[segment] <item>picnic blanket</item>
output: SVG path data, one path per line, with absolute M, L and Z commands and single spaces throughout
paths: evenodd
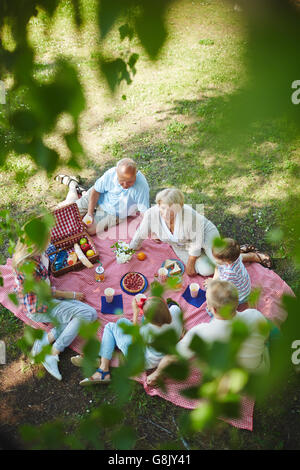
M 120 278 L 129 271 L 135 271 L 143 273 L 147 278 L 150 285 L 163 261 L 169 258 L 177 258 L 170 245 L 164 243 L 158 244 L 149 238 L 143 242 L 142 250 L 148 257 L 142 262 L 134 255 L 130 262 L 123 264 L 117 264 L 111 245 L 116 241 L 120 239 L 127 241 L 131 239 L 140 221 L 139 217 L 130 219 L 126 230 L 126 222 L 103 233 L 101 238 L 93 237 L 94 242 L 99 252 L 101 261 L 105 269 L 105 281 L 100 283 L 95 282 L 95 269 L 84 269 L 78 272 L 71 272 L 57 278 L 51 277 L 51 284 L 61 290 L 81 291 L 85 294 L 86 302 L 97 310 L 101 326 L 98 331 L 99 340 L 101 339 L 104 326 L 109 322 L 118 320 L 121 315 L 107 314 L 101 314 L 101 298 L 106 287 L 114 287 L 116 295 L 122 295 L 124 316 L 132 321 L 132 310 L 131 305 L 133 297 L 123 292 L 120 286 Z M 262 291 L 257 307 L 267 318 L 281 322 L 285 320 L 285 313 L 280 306 L 280 300 L 283 293 L 293 295 L 289 286 L 274 272 L 256 263 L 250 263 L 246 265 L 251 279 L 252 287 L 261 287 Z M 200 372 L 193 369 L 189 379 L 183 383 L 176 382 L 170 379 L 166 380 L 166 388 L 165 392 L 156 387 L 149 387 L 146 382 L 146 372 L 136 379 L 144 388 L 147 394 L 154 396 L 159 396 L 183 408 L 192 409 L 197 407 L 199 401 L 186 398 L 180 394 L 180 390 L 198 384 L 201 377 Z M 204 278 L 200 276 L 191 278 L 185 273 L 183 277 L 183 284 L 181 292 L 171 291 L 165 293 L 165 298 L 170 297 L 180 304 L 184 313 L 185 330 L 188 330 L 201 322 L 209 322 L 210 318 L 206 311 L 206 301 L 198 308 L 187 302 L 182 295 L 188 285 L 192 282 L 198 282 L 203 287 Z M 0 271 L 4 281 L 4 286 L 0 288 L 0 303 L 15 314 L 19 319 L 35 328 L 50 329 L 49 325 L 34 322 L 28 319 L 20 307 L 15 306 L 6 295 L 13 291 L 14 281 L 12 272 L 11 259 L 9 258 L 6 264 L 0 267 Z M 249 430 L 253 430 L 253 420 L 254 400 L 248 397 L 242 398 L 241 415 L 239 419 L 230 419 L 220 418 L 236 427 Z M 83 343 L 78 337 L 69 347 L 79 353 Z

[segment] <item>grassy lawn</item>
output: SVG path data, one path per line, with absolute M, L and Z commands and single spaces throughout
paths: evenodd
M 235 238 L 242 243 L 252 243 L 271 254 L 275 270 L 294 290 L 299 292 L 299 275 L 289 256 L 294 240 L 292 227 L 282 243 L 271 244 L 267 235 L 279 224 L 285 224 L 296 207 L 291 201 L 299 199 L 299 141 L 284 119 L 255 123 L 244 133 L 233 138 L 226 118 L 230 99 L 247 78 L 243 60 L 246 44 L 246 37 L 241 15 L 228 4 L 215 0 L 178 2 L 168 10 L 169 37 L 156 63 L 149 60 L 137 40 L 120 42 L 117 27 L 109 33 L 103 46 L 98 39 L 94 8 L 96 2 L 89 0 L 82 1 L 85 19 L 81 35 L 77 33 L 65 0 L 60 5 L 53 25 L 42 12 L 30 24 L 29 33 L 36 50 L 36 76 L 46 82 L 54 72 L 53 61 L 60 54 L 66 54 L 77 68 L 84 91 L 87 105 L 80 118 L 80 140 L 85 150 L 80 176 L 86 185 L 90 185 L 107 169 L 124 156 L 134 158 L 150 184 L 152 203 L 158 189 L 175 186 L 183 191 L 189 204 L 204 204 L 204 215 L 215 223 L 223 235 Z M 38 396 L 44 396 L 43 414 L 39 407 L 34 417 L 30 409 L 17 413 L 18 418 L 13 420 L 14 394 L 7 394 L 7 421 L 3 428 L 17 439 L 17 425 L 25 423 L 39 424 L 63 415 L 72 430 L 83 416 L 99 403 L 115 401 L 114 394 L 105 390 L 78 391 L 79 373 L 69 367 L 69 356 L 62 360 L 62 372 L 66 379 L 53 390 L 56 406 L 47 398 L 52 391 L 53 382 L 39 378 L 38 367 L 31 367 L 18 350 L 15 339 L 22 334 L 23 324 L 0 305 L 0 337 L 7 341 L 8 359 L 7 370 L 20 370 L 16 386 L 27 396 L 31 406 L 38 406 Z M 295 448 L 299 443 L 300 432 L 299 427 L 300 398 L 297 389 L 297 375 L 292 375 L 281 391 L 275 391 L 266 404 L 258 404 L 254 411 L 254 433 L 235 429 L 221 422 L 213 430 L 191 437 L 187 443 L 191 449 L 268 449 Z M 9 208 L 13 216 L 21 222 L 38 206 L 52 208 L 66 196 L 66 187 L 48 179 L 26 156 L 15 158 L 11 155 L 0 172 L 1 208 Z M 163 441 L 165 448 L 186 448 L 178 433 L 177 423 L 182 410 L 157 397 L 151 398 L 136 383 L 126 412 L 127 420 L 139 433 L 136 449 L 156 449 Z M 132 85 L 123 84 L 113 97 L 99 75 L 97 65 L 100 53 L 126 56 L 130 51 L 140 54 Z M 60 152 L 65 161 L 71 156 L 61 136 L 72 127 L 68 116 L 61 116 L 53 133 L 45 138 L 47 144 Z M 10 106 L 13 110 L 23 100 L 21 96 L 11 99 Z M 6 243 L 1 248 L 1 263 L 8 257 Z M 77 398 L 68 402 L 62 396 L 68 392 Z M 71 173 L 67 167 L 61 166 L 56 173 Z M 104 433 L 103 439 L 109 449 L 110 443 Z

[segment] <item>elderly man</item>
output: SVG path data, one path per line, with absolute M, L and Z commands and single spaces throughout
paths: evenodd
M 133 215 L 138 211 L 144 213 L 149 207 L 149 187 L 145 177 L 137 168 L 136 164 L 131 158 L 124 158 L 117 163 L 117 166 L 106 171 L 82 197 L 78 200 L 76 181 L 69 180 L 69 193 L 64 203 L 76 202 L 81 216 L 89 215 L 92 221 L 88 226 L 87 230 L 92 236 L 96 233 L 100 233 L 107 228 L 117 224 L 128 216 Z M 60 179 L 62 183 L 64 179 Z

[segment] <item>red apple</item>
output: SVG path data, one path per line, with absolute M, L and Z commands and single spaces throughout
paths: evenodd
M 84 253 L 90 249 L 91 249 L 91 247 L 88 243 L 84 243 L 86 244 L 81 245 L 81 248 Z

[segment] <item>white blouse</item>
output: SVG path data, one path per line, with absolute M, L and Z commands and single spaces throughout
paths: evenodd
M 152 233 L 163 242 L 167 243 L 176 248 L 183 248 L 187 250 L 190 256 L 200 256 L 202 248 L 204 247 L 206 239 L 206 235 L 212 231 L 217 231 L 216 227 L 206 218 L 187 205 L 184 205 L 181 211 L 176 214 L 174 229 L 174 234 L 172 234 L 160 214 L 159 206 L 155 205 L 146 211 L 142 221 L 130 243 L 130 248 L 137 250 L 141 247 L 143 241 Z

